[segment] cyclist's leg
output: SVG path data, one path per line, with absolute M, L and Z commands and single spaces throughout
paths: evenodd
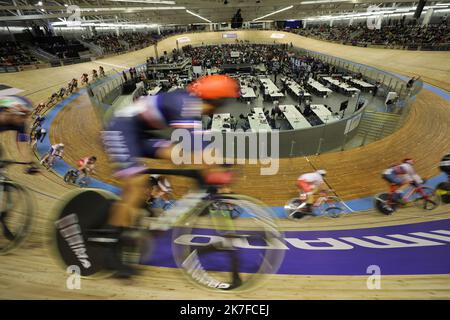
M 311 211 L 313 203 L 314 203 L 314 193 L 315 191 L 313 186 L 309 183 L 305 181 L 300 180 L 299 183 L 300 186 L 306 195 L 306 208 L 305 206 L 306 211 Z
M 121 199 L 113 204 L 110 213 L 106 228 L 110 230 L 110 236 L 113 240 L 107 248 L 107 257 L 106 262 L 107 268 L 112 269 L 117 271 L 119 276 L 126 277 L 132 276 L 135 272 L 131 267 L 124 264 L 121 259 L 122 253 L 122 244 L 126 235 L 126 231 L 133 226 L 139 214 L 140 206 L 145 200 L 145 191 L 148 184 L 148 177 L 139 173 L 147 168 L 136 160 L 139 158 L 146 157 L 162 157 L 169 153 L 156 143 L 149 141 L 143 141 L 137 120 L 130 118 L 118 118 L 114 122 L 108 129 L 101 134 L 106 151 L 111 159 L 116 165 L 117 169 L 115 176 L 119 179 L 122 189 Z
M 48 161 L 48 157 L 49 159 L 51 152 L 52 154 L 52 149 L 50 149 L 43 157 L 40 162 L 42 164 L 46 163 Z
M 397 175 L 390 173 L 392 174 L 383 174 L 383 179 L 388 182 L 389 186 L 389 201 L 392 201 L 397 202 L 401 200 L 403 190 L 401 190 L 401 186 L 403 185 L 403 182 L 401 178 L 400 179 Z
M 139 164 L 136 165 L 122 170 L 117 173 L 117 175 L 120 179 L 122 188 L 122 199 L 115 204 L 112 210 L 110 218 L 110 224 L 118 226 L 127 227 L 134 225 L 135 222 L 139 215 L 139 211 L 146 198 L 146 193 L 148 185 L 148 176 L 138 174 L 144 168 Z M 139 152 L 141 158 L 142 157 L 164 159 L 170 159 L 172 147 L 170 142 L 157 139 L 151 139 L 142 141 L 139 148 L 144 151 Z

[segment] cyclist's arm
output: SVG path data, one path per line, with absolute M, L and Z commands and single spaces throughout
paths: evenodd
M 412 166 L 408 166 L 406 169 L 406 174 L 410 180 L 411 181 L 418 185 L 422 184 L 423 182 L 423 181 L 419 175 L 417 174 Z

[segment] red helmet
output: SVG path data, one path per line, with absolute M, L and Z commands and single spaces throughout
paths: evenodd
M 411 158 L 406 158 L 401 162 L 406 163 L 407 163 L 411 165 L 414 165 L 414 160 Z
M 226 75 L 211 75 L 207 76 L 204 76 L 192 83 L 187 87 L 187 91 L 194 94 L 200 98 L 206 100 L 213 100 L 227 98 L 238 98 L 240 95 L 240 90 L 238 82 L 234 79 Z

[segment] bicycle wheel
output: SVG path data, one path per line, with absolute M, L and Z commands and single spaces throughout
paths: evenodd
M 0 255 L 3 255 L 19 247 L 29 234 L 31 230 L 33 218 L 33 207 L 31 195 L 25 188 L 11 181 L 5 181 L 0 184 L 0 234 Z
M 304 202 L 297 198 L 293 198 L 289 200 L 284 207 L 285 215 L 286 213 L 287 218 L 297 220 L 299 220 L 299 216 L 301 215 L 299 211 L 300 211 L 299 206 Z M 298 213 L 297 217 L 294 216 L 295 213 Z
M 206 209 L 208 213 L 216 214 L 218 212 L 222 213 L 220 214 L 228 215 L 231 219 L 235 219 L 241 216 L 242 212 L 239 207 L 237 207 L 229 203 L 221 201 L 219 198 L 218 200 L 212 201 L 211 205 Z M 202 212 L 203 215 L 206 212 Z
M 330 202 L 325 204 L 322 208 L 322 212 L 325 216 L 333 218 L 338 218 L 341 214 L 345 213 L 345 209 L 343 205 L 342 204 L 341 199 L 337 197 L 332 196 L 328 198 Z
M 389 194 L 390 193 L 383 193 L 376 195 L 374 198 L 374 207 L 381 213 L 386 215 L 390 215 L 394 212 L 395 212 L 397 208 L 397 204 L 388 204 Z
M 431 187 L 422 187 L 422 192 L 426 195 L 422 197 L 419 193 L 417 198 L 413 200 L 414 205 L 418 207 L 419 208 L 426 210 L 432 210 L 439 206 L 440 202 L 440 198 Z
M 70 183 L 70 181 L 72 177 L 72 173 L 73 172 L 69 171 L 64 175 L 63 179 L 65 183 Z
M 234 206 L 252 218 L 232 219 L 229 215 L 222 212 L 212 212 L 204 217 L 198 214 L 211 205 L 211 201 L 207 201 L 199 205 L 177 222 L 172 234 L 173 238 L 172 249 L 175 261 L 190 281 L 205 289 L 233 292 L 254 289 L 267 275 L 276 273 L 282 262 L 285 248 L 282 233 L 278 231 L 273 219 L 271 210 L 256 200 L 244 196 L 230 195 L 225 197 L 221 195 L 220 202 Z
M 332 207 L 327 207 L 324 211 L 325 215 L 332 218 L 337 218 L 342 214 L 344 213 L 344 209 L 342 207 L 336 206 L 330 206 Z

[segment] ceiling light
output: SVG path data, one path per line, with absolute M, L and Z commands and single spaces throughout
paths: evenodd
M 203 20 L 208 22 L 212 23 L 212 21 L 207 19 L 203 17 L 188 10 L 186 10 L 186 12 Z
M 253 21 L 259 20 L 264 18 L 281 12 L 293 8 L 293 5 L 286 7 L 282 9 L 278 10 L 268 14 L 252 20 Z

